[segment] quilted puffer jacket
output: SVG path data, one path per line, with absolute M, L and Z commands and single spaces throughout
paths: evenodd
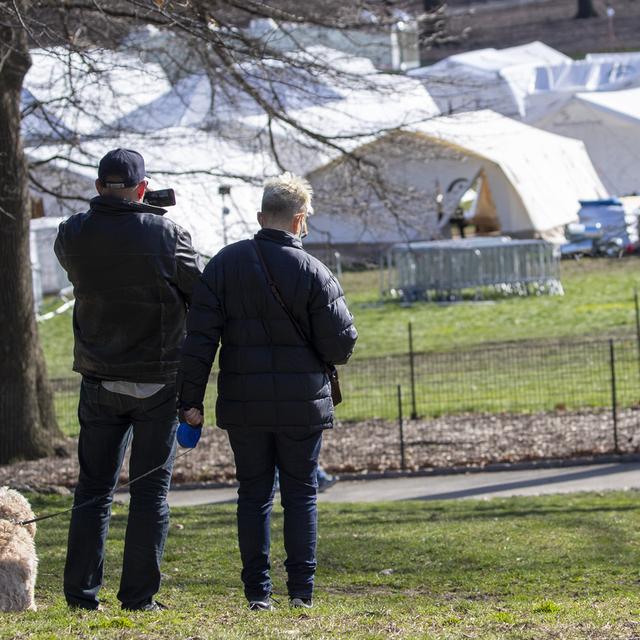
M 246 427 L 274 430 L 292 427 L 311 430 L 331 428 L 333 424 L 333 406 L 329 381 L 324 364 L 344 364 L 351 355 L 358 336 L 340 286 L 326 266 L 303 250 L 301 240 L 288 232 L 264 228 L 255 236 L 269 270 L 286 304 L 324 362 L 303 339 L 272 293 L 252 241 L 248 240 L 230 245 L 221 251 L 209 262 L 196 288 L 187 320 L 187 336 L 183 348 L 178 380 L 180 406 L 201 408 L 212 363 L 221 342 L 216 410 L 217 425 L 223 428 Z

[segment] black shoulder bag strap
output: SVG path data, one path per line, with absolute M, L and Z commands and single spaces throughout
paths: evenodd
M 338 371 L 334 365 L 327 364 L 304 332 L 302 328 L 293 315 L 284 301 L 276 284 L 273 279 L 265 261 L 264 257 L 257 240 L 253 239 L 252 243 L 272 293 L 274 297 L 288 316 L 292 324 L 302 339 L 309 347 L 323 366 L 329 378 L 331 389 L 331 393 L 334 407 L 343 401 L 339 384 Z

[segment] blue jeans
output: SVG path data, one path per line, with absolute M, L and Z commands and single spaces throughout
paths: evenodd
M 320 464 L 318 464 L 317 469 L 316 477 L 319 488 L 323 482 L 328 481 L 333 477 L 326 472 Z M 279 476 L 279 472 L 276 466 L 274 485 L 274 489 L 277 491 L 280 487 Z
M 312 598 L 316 562 L 317 524 L 317 469 L 323 431 L 310 432 L 303 429 L 268 431 L 246 428 L 233 428 L 228 430 L 229 440 L 234 453 L 237 479 L 239 483 L 237 513 L 239 546 L 243 568 L 241 576 L 247 600 L 260 600 L 271 594 L 272 586 L 270 576 L 270 519 L 274 496 L 274 480 L 276 465 L 280 471 L 280 488 L 284 517 L 284 542 L 286 554 L 287 588 L 290 597 Z
M 163 466 L 132 485 L 120 588 L 117 596 L 124 608 L 138 608 L 151 602 L 160 585 L 160 565 L 169 524 L 169 510 L 166 498 L 169 488 L 175 450 L 175 433 L 177 425 L 175 384 L 169 384 L 149 398 L 139 399 L 106 391 L 98 381 L 83 378 L 78 412 L 80 427 L 78 449 L 80 472 L 74 498 L 74 505 L 96 498 L 91 504 L 72 512 L 64 577 L 64 592 L 68 604 L 90 609 L 98 607 L 98 593 L 102 585 L 105 545 L 110 521 L 112 498 L 110 494 L 116 485 L 128 442 L 132 442 L 129 472 L 132 479 L 159 465 Z

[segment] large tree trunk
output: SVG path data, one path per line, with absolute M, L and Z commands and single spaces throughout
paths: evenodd
M 593 0 L 577 0 L 577 12 L 575 16 L 576 19 L 582 19 L 595 17 L 599 16 L 593 5 Z
M 26 33 L 17 23 L 13 28 L 7 25 L 0 25 L 0 383 L 0 464 L 19 459 L 32 459 L 52 454 L 61 435 L 56 422 L 51 387 L 48 381 L 43 353 L 39 342 L 35 317 L 29 245 L 30 214 L 28 196 L 26 160 L 20 137 L 20 97 L 23 80 L 30 65 Z M 17 9 L 25 9 L 25 2 L 17 2 Z

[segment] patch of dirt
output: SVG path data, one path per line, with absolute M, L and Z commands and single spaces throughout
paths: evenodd
M 546 459 L 566 459 L 614 452 L 614 427 L 611 411 L 584 410 L 521 414 L 468 414 L 425 420 L 406 420 L 403 425 L 405 469 L 412 471 L 433 468 L 448 468 L 460 466 L 485 466 L 491 463 L 528 461 Z M 402 466 L 400 432 L 397 421 L 372 420 L 363 422 L 338 424 L 334 430 L 325 432 L 321 460 L 324 467 L 332 473 L 368 473 L 400 470 Z M 207 428 L 197 448 L 176 460 L 173 479 L 174 484 L 207 482 L 230 483 L 234 480 L 233 456 L 225 432 L 221 429 Z M 8 484 L 17 488 L 64 492 L 75 485 L 78 472 L 76 454 L 68 458 L 53 458 L 18 463 L 0 467 L 0 485 Z M 619 411 L 617 423 L 618 449 L 619 453 L 634 453 L 640 451 L 640 409 Z M 128 480 L 126 462 L 121 477 L 122 483 Z

